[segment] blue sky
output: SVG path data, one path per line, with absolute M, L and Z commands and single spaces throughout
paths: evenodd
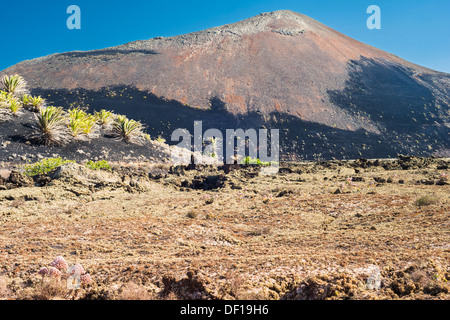
M 148 39 L 157 36 L 171 36 L 205 29 L 216 26 L 235 22 L 264 12 L 287 9 L 305 14 L 353 38 L 397 55 L 414 63 L 450 74 L 450 0 L 294 0 L 267 0 L 263 1 L 251 0 L 166 1 L 132 0 L 124 1 L 62 0 L 44 1 L 5 1 L 0 5 L 4 20 L 0 54 L 0 71 L 21 61 L 59 52 L 98 49 L 117 45 L 136 40 Z M 69 5 L 78 5 L 81 9 L 81 30 L 69 30 L 66 26 L 66 21 L 69 16 L 65 11 Z M 366 12 L 367 7 L 373 4 L 381 8 L 381 30 L 369 30 L 366 26 L 366 21 L 369 16 Z

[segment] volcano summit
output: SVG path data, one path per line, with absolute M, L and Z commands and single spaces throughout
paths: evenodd
M 151 135 L 163 135 L 168 141 L 172 131 L 179 127 L 191 129 L 195 120 L 203 120 L 203 128 L 280 128 L 280 158 L 332 158 L 385 157 L 405 153 L 420 155 L 449 155 L 449 130 L 450 75 L 422 67 L 348 37 L 304 15 L 289 11 L 266 13 L 235 23 L 189 34 L 166 38 L 159 37 L 94 51 L 59 53 L 45 57 L 22 62 L 3 71 L 2 74 L 18 73 L 26 79 L 34 94 L 39 94 L 56 104 L 67 107 L 72 103 L 83 104 L 92 109 L 108 108 L 146 122 Z

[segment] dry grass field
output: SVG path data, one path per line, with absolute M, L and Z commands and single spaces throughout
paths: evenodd
M 3 163 L 0 174 L 0 299 L 449 299 L 450 259 L 450 213 L 449 160 L 405 158 L 397 160 L 343 162 L 337 161 L 281 164 L 280 172 L 273 176 L 260 175 L 258 166 L 197 167 L 177 168 L 145 162 L 128 164 L 112 163 L 113 171 L 94 171 L 77 164 L 64 165 L 59 173 L 33 180 L 17 173 L 9 163 Z M 70 265 L 80 262 L 92 278 L 92 282 L 78 290 L 67 290 L 64 270 L 61 279 L 38 276 L 41 267 L 48 266 L 56 256 L 63 256 Z M 381 274 L 381 288 L 367 289 L 367 279 L 377 266 Z

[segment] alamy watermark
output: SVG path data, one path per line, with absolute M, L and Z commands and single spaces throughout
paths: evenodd
M 225 129 L 225 138 L 219 129 L 209 129 L 203 132 L 202 121 L 194 121 L 194 135 L 192 135 L 187 129 L 177 129 L 171 134 L 171 142 L 180 141 L 172 151 L 171 160 L 175 165 L 202 164 L 214 163 L 235 164 L 261 164 L 261 174 L 277 174 L 279 166 L 279 129 L 270 129 L 270 134 L 268 129 L 259 129 L 258 132 L 254 129 Z
M 381 10 L 379 6 L 375 5 L 370 5 L 367 9 L 367 14 L 371 14 L 371 15 L 367 20 L 366 24 L 368 29 L 372 30 L 375 29 L 381 29 Z
M 71 5 L 67 8 L 66 12 L 67 14 L 71 14 L 68 18 L 66 22 L 67 28 L 70 30 L 77 29 L 81 29 L 81 10 L 79 6 L 75 5 Z

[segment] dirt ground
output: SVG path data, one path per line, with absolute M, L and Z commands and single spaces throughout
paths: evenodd
M 27 178 L 4 162 L 0 173 L 0 298 L 7 299 L 449 299 L 450 214 L 449 159 L 438 159 L 405 157 L 394 161 L 336 161 L 282 164 L 277 175 L 261 175 L 259 166 L 203 166 L 175 167 L 147 162 L 127 164 L 114 162 L 112 172 L 91 170 L 80 165 L 70 164 L 47 177 Z M 52 280 L 37 274 L 41 267 L 48 266 L 56 256 L 63 256 L 69 264 L 81 263 L 92 278 L 92 283 L 74 291 L 67 290 L 64 280 Z M 367 279 L 379 267 L 382 287 L 373 289 L 367 288 Z

